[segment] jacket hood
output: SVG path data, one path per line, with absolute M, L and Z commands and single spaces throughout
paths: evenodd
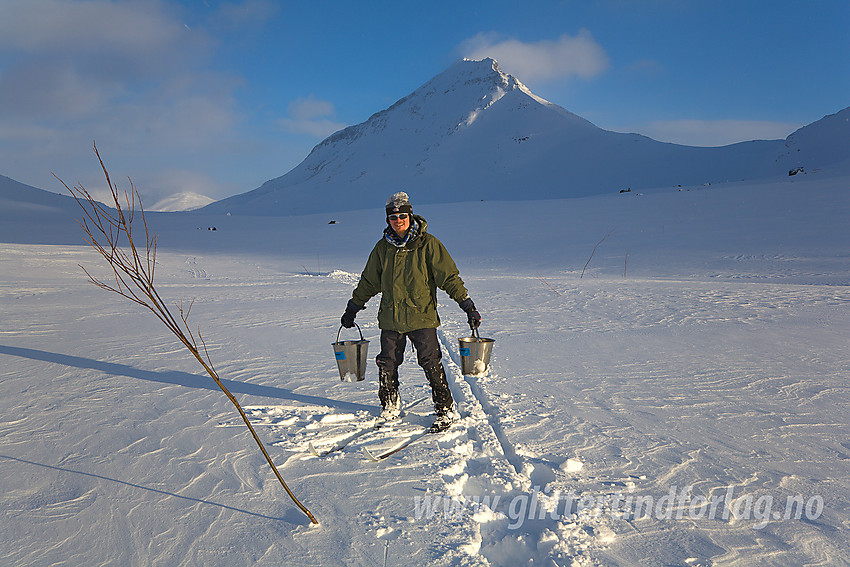
M 427 220 L 422 217 L 413 213 L 412 218 L 418 222 L 420 226 L 419 231 L 420 235 L 427 233 Z

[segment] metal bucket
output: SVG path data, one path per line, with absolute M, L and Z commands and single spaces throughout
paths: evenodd
M 477 330 L 473 328 L 473 336 L 458 338 L 461 358 L 461 370 L 464 375 L 484 376 L 489 370 L 491 352 L 495 341 L 489 338 L 481 338 L 478 334 Z
M 355 340 L 339 341 L 339 336 L 343 327 L 341 326 L 338 332 L 337 341 L 332 344 L 336 359 L 341 380 L 347 382 L 361 381 L 365 378 L 367 358 L 367 353 L 369 341 L 363 339 L 362 331 L 359 326 L 355 324 L 360 334 L 360 340 Z

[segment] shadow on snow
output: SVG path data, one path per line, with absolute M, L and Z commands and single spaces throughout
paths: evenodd
M 106 362 L 76 356 L 50 352 L 28 348 L 0 345 L 0 354 L 14 356 L 72 367 L 96 370 L 109 375 L 120 375 L 143 380 L 186 387 L 220 391 L 220 389 L 211 378 L 201 375 L 192 374 L 180 371 L 158 372 L 145 370 L 122 364 Z M 346 411 L 375 411 L 373 406 L 296 393 L 288 389 L 270 386 L 258 385 L 222 379 L 224 385 L 232 394 L 245 394 L 255 396 L 289 400 L 319 406 L 327 406 Z

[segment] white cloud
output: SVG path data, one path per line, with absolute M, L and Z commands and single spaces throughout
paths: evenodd
M 331 102 L 318 100 L 312 94 L 305 98 L 299 98 L 289 104 L 288 109 L 289 114 L 292 118 L 300 120 L 308 120 L 320 117 L 329 116 L 334 114 L 334 107 Z
M 530 82 L 574 77 L 589 78 L 599 75 L 609 67 L 609 60 L 605 51 L 594 39 L 588 30 L 583 29 L 574 37 L 565 34 L 555 41 L 549 40 L 527 43 L 511 38 L 503 39 L 493 33 L 477 35 L 461 44 L 460 49 L 464 57 L 477 60 L 489 57 L 496 59 L 503 70 L 514 75 L 524 82 Z
M 203 54 L 211 45 L 210 39 L 203 34 L 190 32 L 161 2 L 149 1 L 114 2 L 109 0 L 4 0 L 0 5 L 0 53 L 5 52 L 24 62 L 46 58 L 74 65 L 89 75 L 133 76 L 138 74 L 161 73 L 165 69 L 175 69 L 188 58 Z
M 157 176 L 155 172 L 184 167 L 210 172 L 221 162 L 220 156 L 232 157 L 238 146 L 242 117 L 238 111 L 234 93 L 243 83 L 242 79 L 210 68 L 217 43 L 201 25 L 189 30 L 177 5 L 156 0 L 0 0 L 0 155 L 4 156 L 4 173 L 38 186 L 56 190 L 50 172 L 91 184 L 98 184 L 96 163 L 92 163 L 91 144 L 95 139 L 117 170 L 127 169 L 144 193 L 161 194 L 171 176 Z M 262 14 L 262 2 L 249 1 L 245 6 L 249 13 Z
M 36 65 L 16 65 L 0 75 L 0 118 L 18 119 L 33 118 L 40 120 L 51 118 L 69 119 L 90 115 L 109 98 L 110 87 L 87 79 L 71 66 L 51 61 L 46 61 Z
M 316 99 L 312 93 L 306 98 L 299 98 L 289 104 L 288 109 L 289 116 L 278 121 L 279 126 L 292 133 L 305 134 L 318 139 L 322 139 L 347 126 L 346 124 L 332 120 L 335 115 L 335 108 L 331 102 Z
M 94 116 L 120 118 L 120 106 L 140 100 L 182 77 L 199 75 L 212 54 L 214 43 L 205 33 L 189 31 L 166 5 L 155 0 L 119 2 L 107 0 L 3 0 L 0 4 L 0 119 L 19 116 L 37 120 L 76 120 Z M 221 97 L 221 92 L 196 80 L 189 94 L 194 98 L 202 93 L 211 98 Z M 171 96 L 181 96 L 181 92 L 171 92 Z
M 655 121 L 640 127 L 630 130 L 639 132 L 656 140 L 694 146 L 721 146 L 746 141 L 783 139 L 802 125 L 781 122 L 734 120 L 717 120 L 713 121 L 697 120 L 670 120 L 666 121 Z

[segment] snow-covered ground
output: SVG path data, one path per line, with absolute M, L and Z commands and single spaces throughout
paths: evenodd
M 378 348 L 375 300 L 357 318 L 371 344 L 367 381 L 340 382 L 332 350 L 341 313 L 383 223 L 380 202 L 372 210 L 286 218 L 211 217 L 192 214 L 149 215 L 160 242 L 157 288 L 169 301 L 196 299 L 192 311 L 222 378 L 245 406 L 285 479 L 321 523 L 314 527 L 287 498 L 227 399 L 152 315 L 87 283 L 77 263 L 104 274 L 95 252 L 80 244 L 80 230 L 59 213 L 21 208 L 0 227 L 0 350 L 2 422 L 0 426 L 0 565 L 664 565 L 850 565 L 850 349 L 850 287 L 849 176 L 823 173 L 767 182 L 674 188 L 571 200 L 510 203 L 482 202 L 416 207 L 453 255 L 484 318 L 481 335 L 496 339 L 490 373 L 480 378 L 460 374 L 457 338 L 468 334 L 463 313 L 443 294 L 439 297 L 446 368 L 463 420 L 378 464 L 366 460 L 360 448 L 386 449 L 429 420 L 427 402 L 412 408 L 405 424 L 358 437 L 339 453 L 316 459 L 306 447 L 326 448 L 378 414 L 373 356 Z M 409 402 L 429 394 L 410 351 L 401 372 L 402 396 Z

